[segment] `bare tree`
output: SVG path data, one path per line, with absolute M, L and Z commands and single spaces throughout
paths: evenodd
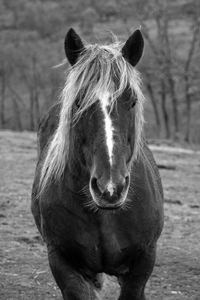
M 6 94 L 6 71 L 3 65 L 4 64 L 1 64 L 0 73 L 1 86 L 0 101 L 0 117 L 1 127 L 4 128 L 6 124 L 5 108 Z
M 192 29 L 191 33 L 192 33 L 191 43 L 190 44 L 188 54 L 185 61 L 184 70 L 183 72 L 184 76 L 184 84 L 185 94 L 186 114 L 186 124 L 185 137 L 185 141 L 190 142 L 191 119 L 191 110 L 192 102 L 191 85 L 191 67 L 193 58 L 195 54 L 196 46 L 199 42 L 200 38 L 200 20 L 199 16 L 195 15 L 193 20 Z

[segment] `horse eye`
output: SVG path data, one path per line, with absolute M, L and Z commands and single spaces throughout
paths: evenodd
M 75 109 L 79 109 L 81 105 L 81 101 L 80 100 L 82 96 L 79 95 L 75 101 L 74 104 Z
M 125 97 L 126 101 L 125 99 L 126 106 L 129 110 L 134 107 L 137 101 L 137 96 L 135 92 L 131 91 L 130 87 L 129 89 L 128 87 L 125 93 Z
M 133 94 L 130 99 L 130 103 L 129 101 L 130 105 L 129 107 L 130 109 L 134 107 L 137 101 L 137 97 L 136 94 Z
M 80 103 L 78 99 L 75 101 L 75 108 L 79 109 L 78 108 L 80 107 Z
M 135 106 L 135 105 L 137 101 L 137 98 L 135 94 L 132 99 L 131 109 L 132 108 Z

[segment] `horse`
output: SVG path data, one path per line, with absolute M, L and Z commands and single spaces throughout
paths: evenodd
M 142 92 L 140 73 L 136 70 L 136 66 L 140 60 L 143 53 L 144 43 L 141 31 L 138 29 L 122 44 L 117 38 L 109 44 L 86 44 L 72 27 L 66 35 L 64 45 L 66 56 L 69 62 L 63 89 L 61 93 L 60 101 L 52 106 L 39 125 L 38 136 L 38 159 L 32 191 L 32 200 L 31 209 L 38 229 L 47 247 L 49 265 L 56 282 L 61 291 L 64 300 L 95 300 L 102 288 L 104 274 L 117 277 L 120 289 L 118 300 L 145 300 L 145 286 L 152 272 L 155 262 L 157 242 L 163 227 L 163 191 L 158 169 L 144 136 L 144 116 L 143 109 L 145 98 Z

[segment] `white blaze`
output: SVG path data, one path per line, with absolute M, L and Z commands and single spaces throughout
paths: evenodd
M 110 165 L 112 165 L 113 155 L 114 140 L 113 135 L 114 130 L 109 112 L 110 106 L 110 95 L 107 91 L 107 93 L 101 94 L 99 97 L 101 105 L 102 110 L 104 115 L 104 121 L 105 135 L 106 143 L 108 151 Z
M 108 184 L 107 187 L 107 189 L 110 194 L 110 196 L 112 196 L 114 192 L 114 186 L 112 180 L 113 179 L 111 179 Z

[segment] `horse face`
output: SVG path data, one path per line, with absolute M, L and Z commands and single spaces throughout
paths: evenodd
M 121 207 L 125 203 L 129 189 L 130 179 L 130 171 L 132 159 L 134 151 L 135 131 L 135 105 L 137 100 L 128 87 L 115 101 L 112 107 L 111 102 L 112 95 L 108 93 L 99 95 L 98 101 L 85 112 L 77 124 L 75 135 L 79 137 L 80 151 L 80 155 L 82 162 L 89 172 L 90 176 L 89 185 L 89 189 L 92 199 L 96 206 L 102 209 L 113 209 Z
M 112 99 L 113 97 L 112 92 L 107 91 L 97 94 L 97 100 L 82 115 L 76 127 L 75 136 L 79 136 L 81 148 L 79 152 L 82 162 L 89 171 L 90 176 L 89 185 L 89 189 L 92 199 L 96 206 L 102 209 L 112 209 L 120 207 L 125 203 L 127 196 L 130 183 L 130 167 L 134 151 L 135 131 L 135 111 L 134 107 L 136 103 L 136 98 L 133 94 L 133 90 L 127 86 L 113 103 Z M 126 42 L 121 50 L 121 54 L 125 60 L 134 67 L 141 58 L 143 50 L 143 39 L 139 30 L 136 30 Z M 67 35 L 65 41 L 65 47 L 66 55 L 71 65 L 76 64 L 83 53 L 87 51 L 78 35 L 71 29 Z M 120 79 L 120 75 L 113 80 L 113 84 L 119 84 Z
M 103 138 L 96 137 L 94 141 L 94 147 L 96 150 L 93 154 L 93 160 L 90 179 L 90 193 L 97 206 L 109 209 L 118 208 L 124 204 L 127 196 L 130 182 L 130 166 L 134 148 L 134 130 L 135 132 L 134 123 L 134 105 L 135 101 L 128 89 L 127 89 L 116 101 L 113 107 L 111 108 L 109 103 L 112 96 L 108 93 L 100 96 L 100 108 L 102 117 L 101 120 L 101 133 L 98 134 Z

